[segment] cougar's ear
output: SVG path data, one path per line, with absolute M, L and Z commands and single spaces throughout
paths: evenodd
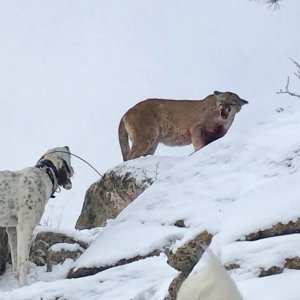
M 221 100 L 225 100 L 226 98 L 226 97 L 225 93 L 217 91 L 214 91 L 214 94 L 217 99 L 221 101 Z
M 241 105 L 244 105 L 250 103 L 248 101 L 240 98 L 239 101 Z
M 215 91 L 214 90 L 214 95 L 217 96 L 221 95 L 222 93 L 223 92 Z
M 218 106 L 222 104 L 226 99 L 226 96 L 225 98 L 224 93 L 218 91 L 214 91 L 214 94 L 216 98 L 216 105 Z

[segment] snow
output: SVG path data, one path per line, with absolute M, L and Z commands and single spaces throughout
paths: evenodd
M 158 178 L 160 173 L 172 167 L 176 161 L 180 161 L 185 158 L 179 157 L 164 157 L 164 159 L 154 156 L 148 157 L 142 157 L 138 160 L 134 160 L 125 162 L 118 165 L 106 171 L 108 173 L 112 170 L 116 176 L 125 176 L 129 172 L 134 177 L 138 184 L 145 184 L 145 180 L 146 181 L 152 178 L 155 182 Z
M 54 229 L 46 227 L 40 225 L 35 228 L 33 236 L 35 237 L 39 232 L 51 232 L 61 234 L 65 234 L 69 236 L 75 240 L 75 241 L 78 240 L 86 243 L 89 244 L 94 240 L 103 229 L 104 228 L 97 227 L 87 230 L 80 230 L 80 231 L 73 229 L 63 229 L 65 230 L 59 229 Z
M 285 223 L 299 218 L 299 197 L 296 191 L 300 177 L 299 144 L 298 139 L 289 139 L 277 146 L 279 137 L 283 135 L 288 127 L 290 137 L 298 136 L 300 113 L 294 107 L 279 113 L 275 113 L 272 121 L 267 119 L 267 125 L 258 123 L 248 135 L 238 134 L 230 134 L 192 155 L 184 158 L 174 159 L 172 166 L 169 157 L 149 157 L 136 159 L 133 164 L 140 164 L 141 173 L 149 161 L 163 165 L 165 159 L 169 168 L 161 168 L 155 182 L 131 204 L 121 212 L 115 220 L 110 220 L 105 228 L 95 230 L 90 236 L 91 246 L 74 262 L 66 265 L 65 273 L 72 268 L 113 266 L 121 260 L 133 258 L 137 256 L 145 256 L 155 250 L 170 249 L 174 251 L 185 242 L 203 230 L 207 230 L 214 235 L 211 247 L 219 256 L 224 264 L 239 263 L 242 268 L 231 271 L 233 277 L 238 284 L 245 299 L 266 299 L 261 295 L 270 295 L 268 290 L 265 286 L 256 289 L 257 276 L 260 268 L 269 268 L 274 265 L 283 267 L 285 258 L 299 256 L 300 234 L 294 234 L 250 242 L 242 241 L 246 234 L 269 228 L 279 222 Z M 95 287 L 84 288 L 79 295 L 97 299 L 162 299 L 167 292 L 168 283 L 178 274 L 166 262 L 163 254 L 159 258 L 143 259 L 133 265 L 138 268 L 139 278 L 132 275 L 132 264 L 112 268 L 85 279 L 78 279 L 78 289 L 82 289 L 81 284 L 87 280 L 98 282 L 114 275 L 114 290 L 102 288 Z M 24 299 L 41 295 L 47 299 L 56 296 L 70 298 L 68 288 L 74 280 L 59 279 L 63 271 L 57 271 L 57 277 L 50 282 L 37 282 L 28 287 L 3 293 L 3 299 Z M 278 299 L 294 299 L 295 290 L 300 293 L 300 288 L 292 287 L 291 292 L 282 284 L 272 286 L 276 291 Z M 149 284 L 153 279 L 148 277 L 149 269 L 147 262 L 154 260 L 162 280 L 157 279 L 157 283 Z M 128 281 L 122 277 L 130 285 L 128 298 L 121 291 L 124 282 L 120 283 L 120 267 Z M 35 281 L 50 281 L 39 267 L 33 267 L 32 273 L 37 273 Z M 286 275 L 299 280 L 300 274 L 288 271 L 274 277 Z M 178 220 L 184 220 L 186 228 L 179 228 L 173 224 Z M 272 285 L 272 279 L 267 279 L 267 285 Z M 59 293 L 52 290 L 57 285 Z M 135 288 L 134 282 L 140 286 Z M 0 289 L 3 284 L 0 279 Z M 200 267 L 201 261 L 195 268 Z
M 75 243 L 74 244 L 66 243 L 58 243 L 56 244 L 55 244 L 49 248 L 49 251 L 58 252 L 63 251 L 67 251 L 74 252 L 78 250 L 82 250 L 82 249 L 79 244 Z
M 11 292 L 5 292 L 0 294 L 0 299 L 10 300 L 21 299 L 32 300 L 49 299 L 54 299 L 58 298 L 79 300 L 84 299 L 89 299 L 93 300 L 100 299 L 148 299 L 159 300 L 164 298 L 167 289 L 173 277 L 178 273 L 166 264 L 166 256 L 162 256 L 150 258 L 129 264 L 128 266 L 117 267 L 112 270 L 108 270 L 89 277 L 67 280 L 58 280 L 47 283 L 42 281 L 30 286 L 20 289 L 16 289 Z M 160 265 L 165 264 L 163 268 Z
M 134 221 L 129 219 L 127 223 L 122 221 L 113 226 L 110 226 L 99 235 L 96 242 L 92 244 L 81 258 L 74 265 L 75 269 L 82 267 L 89 267 L 110 266 L 115 264 L 123 258 L 132 258 L 138 256 L 144 256 L 157 249 L 161 249 L 166 245 L 170 244 L 174 241 L 182 236 L 182 229 L 176 227 L 177 231 L 169 227 L 171 226 L 161 226 L 158 224 L 152 223 L 148 224 Z M 101 253 L 101 256 L 96 254 Z
M 224 247 L 222 253 L 222 261 L 227 264 L 236 263 L 240 265 L 240 268 L 235 270 L 232 273 L 233 277 L 237 279 L 239 278 L 244 280 L 257 277 L 262 269 L 267 270 L 275 266 L 283 268 L 287 258 L 291 258 L 300 257 L 300 234 L 290 234 L 292 235 L 281 236 L 249 242 L 242 242 L 229 244 Z
M 24 1 L 1 3 L 0 18 L 0 55 L 1 141 L 1 169 L 20 169 L 34 164 L 47 149 L 58 146 L 69 145 L 71 151 L 87 160 L 103 174 L 117 165 L 120 175 L 124 171 L 117 136 L 118 121 L 124 112 L 137 102 L 150 97 L 182 99 L 201 99 L 216 90 L 232 90 L 250 102 L 237 116 L 227 135 L 191 156 L 192 147 L 170 148 L 160 146 L 154 157 L 140 158 L 125 164 L 141 182 L 148 176 L 156 178 L 155 182 L 114 220 L 109 220 L 106 227 L 79 231 L 74 230 L 74 225 L 80 213 L 86 189 L 100 177 L 86 165 L 72 157 L 75 173 L 72 190 L 62 192 L 49 201 L 44 215 L 35 232 L 46 230 L 66 233 L 91 245 L 77 261 L 67 260 L 61 265 L 53 266 L 53 272 L 46 273 L 46 267 L 31 266 L 29 276 L 30 286 L 19 288 L 9 265 L 4 275 L 0 276 L 0 300 L 96 299 L 101 300 L 162 300 L 167 293 L 169 284 L 178 272 L 170 267 L 164 254 L 121 266 L 111 268 L 90 277 L 69 280 L 65 278 L 71 268 L 95 266 L 110 266 L 123 259 L 146 255 L 154 250 L 176 249 L 205 229 L 214 235 L 211 247 L 225 265 L 237 261 L 242 268 L 230 271 L 245 300 L 298 300 L 300 293 L 300 271 L 286 270 L 280 275 L 261 278 L 256 277 L 260 268 L 284 265 L 284 258 L 299 256 L 299 234 L 277 237 L 251 242 L 243 241 L 246 234 L 268 228 L 279 222 L 285 223 L 299 218 L 299 213 L 300 125 L 299 100 L 288 96 L 274 94 L 286 84 L 286 77 L 295 71 L 288 57 L 299 61 L 299 40 L 295 38 L 299 25 L 299 0 L 281 1 L 281 10 L 270 10 L 255 1 L 211 0 L 181 2 L 172 0 L 132 1 L 58 1 Z M 173 225 L 178 220 L 183 220 L 187 228 L 179 228 Z M 296 81 L 291 76 L 291 88 L 297 88 Z M 202 260 L 194 269 L 201 268 Z
M 298 208 L 299 200 L 297 193 L 293 193 L 287 197 L 287 190 L 293 190 L 299 180 L 299 157 L 297 153 L 300 145 L 296 139 L 282 144 L 276 149 L 278 134 L 282 134 L 286 126 L 284 120 L 289 123 L 291 118 L 299 119 L 294 113 L 287 111 L 278 115 L 271 128 L 260 125 L 253 129 L 259 135 L 251 135 L 251 143 L 247 143 L 249 136 L 228 136 L 208 146 L 192 156 L 186 158 L 180 162 L 176 161 L 171 169 L 159 174 L 157 181 L 141 195 L 116 218 L 98 237 L 91 246 L 75 263 L 76 268 L 84 266 L 88 267 L 105 265 L 105 262 L 116 262 L 124 258 L 129 258 L 144 254 L 144 247 L 148 248 L 148 253 L 155 249 L 162 249 L 175 244 L 175 248 L 181 245 L 192 236 L 206 229 L 216 235 L 211 246 L 216 251 L 225 244 L 242 238 L 247 234 L 270 227 L 279 222 L 285 223 L 298 218 L 299 214 Z M 296 136 L 300 128 L 296 124 L 289 128 L 289 135 Z M 173 225 L 178 220 L 183 220 L 188 228 L 184 230 Z M 147 237 L 141 246 L 139 237 Z M 97 250 L 102 253 L 101 257 L 96 256 Z M 118 247 L 122 247 L 122 253 L 118 253 Z M 143 163 L 146 159 L 136 159 Z M 289 164 L 284 163 L 289 157 Z M 135 249 L 130 249 L 133 244 Z
M 300 280 L 299 271 L 291 270 L 287 270 L 282 274 L 261 278 L 255 278 L 244 281 L 239 284 L 238 285 L 241 290 L 243 295 L 247 295 L 246 299 L 253 299 L 262 300 L 266 299 L 279 300 L 285 299 L 292 300 L 299 300 L 300 289 L 298 284 L 296 283 Z

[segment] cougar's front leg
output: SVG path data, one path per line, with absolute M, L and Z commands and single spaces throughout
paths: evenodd
M 195 152 L 199 150 L 205 146 L 205 143 L 203 139 L 203 133 L 202 126 L 200 125 L 196 125 L 190 129 L 191 134 L 191 138 L 192 144 L 194 148 Z

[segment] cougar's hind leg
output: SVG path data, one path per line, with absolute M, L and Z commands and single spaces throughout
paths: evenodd
M 129 160 L 140 157 L 140 156 L 144 156 L 148 154 L 147 152 L 148 148 L 148 144 L 143 142 L 135 142 L 137 141 L 133 142 L 132 147 L 127 157 L 127 160 Z
M 157 132 L 153 130 L 147 132 L 142 134 L 137 138 L 133 139 L 132 147 L 127 157 L 128 160 L 136 158 L 141 156 L 152 155 L 154 154 L 159 142 L 158 137 L 159 139 L 159 132 Z

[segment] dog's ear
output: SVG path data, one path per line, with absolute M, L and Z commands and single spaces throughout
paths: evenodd
M 68 164 L 69 163 L 64 160 L 63 161 L 63 164 L 65 168 L 66 168 L 70 175 L 69 177 L 72 177 L 74 174 L 74 170 L 72 166 Z
M 58 176 L 57 181 L 58 179 L 58 185 L 62 186 L 67 190 L 72 188 L 72 183 L 70 179 L 70 178 L 73 174 L 73 169 L 71 166 L 72 170 L 71 171 L 67 163 L 63 160 L 63 164 L 61 168 L 58 169 Z

